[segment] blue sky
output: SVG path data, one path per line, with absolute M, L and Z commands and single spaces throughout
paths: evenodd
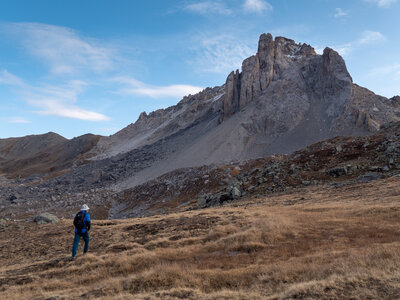
M 0 138 L 38 134 L 53 131 L 70 138 L 87 133 L 109 135 L 134 122 L 142 111 L 149 112 L 175 104 L 186 94 L 194 93 L 205 87 L 223 84 L 229 72 L 240 67 L 243 59 L 255 53 L 259 34 L 266 32 L 291 38 L 298 42 L 310 44 L 320 51 L 329 46 L 339 51 L 345 59 L 354 82 L 388 98 L 400 93 L 400 0 L 213 0 L 150 0 L 146 1 L 62 0 L 15 0 L 0 2 Z

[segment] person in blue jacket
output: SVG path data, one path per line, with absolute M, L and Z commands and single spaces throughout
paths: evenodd
M 75 234 L 72 251 L 72 258 L 70 259 L 74 260 L 78 247 L 81 237 L 83 238 L 85 243 L 84 250 L 84 254 L 88 252 L 89 248 L 89 232 L 91 225 L 91 221 L 89 213 L 89 207 L 85 204 L 84 204 L 81 209 L 76 215 L 74 219 L 75 230 Z

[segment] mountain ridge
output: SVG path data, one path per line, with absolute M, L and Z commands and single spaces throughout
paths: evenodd
M 31 135 L 20 138 L 16 138 L 0 139 L 0 172 L 7 174 L 10 177 L 24 177 L 36 174 L 44 174 L 54 172 L 58 172 L 78 164 L 84 163 L 83 154 L 87 152 L 95 146 L 100 138 L 100 136 L 91 134 L 86 134 L 69 140 L 53 132 L 39 135 Z

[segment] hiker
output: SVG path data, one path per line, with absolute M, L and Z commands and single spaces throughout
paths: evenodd
M 75 234 L 72 251 L 72 258 L 70 259 L 74 260 L 78 247 L 81 237 L 83 238 L 85 243 L 84 250 L 84 254 L 88 252 L 89 246 L 89 232 L 91 225 L 91 221 L 90 216 L 88 212 L 89 211 L 89 207 L 85 204 L 83 204 L 81 209 L 75 216 L 73 224 L 74 224 L 75 228 Z

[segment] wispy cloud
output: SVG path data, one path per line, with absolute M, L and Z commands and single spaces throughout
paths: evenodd
M 352 42 L 346 43 L 341 45 L 331 46 L 331 47 L 337 51 L 343 56 L 349 55 L 351 53 L 357 49 L 364 46 L 377 44 L 386 41 L 386 37 L 381 33 L 376 31 L 365 30 L 358 39 Z M 318 50 L 317 53 L 319 53 Z
M 364 1 L 377 4 L 380 7 L 388 7 L 397 2 L 399 0 L 364 0 Z
M 361 37 L 358 41 L 358 44 L 361 45 L 372 44 L 385 41 L 386 39 L 386 37 L 382 34 L 379 32 L 367 30 L 363 32 Z
M 19 86 L 21 87 L 25 85 L 24 81 L 18 77 L 10 73 L 6 70 L 1 70 L 0 73 L 0 84 L 10 85 Z
M 227 74 L 234 69 L 240 68 L 243 60 L 255 53 L 255 49 L 252 49 L 244 40 L 240 40 L 231 36 L 225 35 L 220 35 L 213 37 L 200 37 L 195 43 L 196 45 L 193 49 L 195 58 L 191 63 L 195 64 L 196 68 L 200 71 L 206 72 Z
M 355 47 L 353 43 L 349 43 L 338 46 L 331 47 L 336 50 L 340 55 L 345 56 L 349 55 L 354 49 Z
M 36 23 L 6 23 L 1 26 L 1 30 L 22 44 L 25 50 L 30 54 L 38 58 L 50 67 L 50 71 L 54 74 L 72 74 L 78 72 L 102 72 L 113 68 L 116 56 L 112 48 L 103 45 L 99 42 L 93 39 L 80 37 L 78 33 L 69 28 L 51 25 Z
M 70 81 L 66 84 L 58 86 L 48 85 L 37 87 L 32 86 L 26 83 L 20 78 L 10 73 L 6 70 L 2 70 L 0 73 L 0 83 L 14 87 L 15 87 L 15 92 L 20 95 L 25 102 L 31 106 L 40 109 L 34 112 L 43 115 L 53 115 L 67 118 L 71 118 L 89 121 L 104 121 L 110 118 L 102 114 L 84 109 L 76 105 L 78 94 L 82 93 L 87 83 L 77 80 Z
M 215 14 L 224 15 L 230 15 L 233 13 L 232 10 L 227 7 L 226 6 L 223 2 L 217 1 L 202 1 L 204 2 L 199 2 L 187 4 L 184 6 L 184 10 L 188 11 L 189 12 L 195 13 L 203 15 Z
M 184 96 L 191 94 L 195 94 L 201 91 L 204 88 L 188 85 L 181 85 L 159 86 L 154 86 L 146 84 L 133 78 L 127 77 L 116 77 L 111 79 L 112 82 L 117 83 L 124 86 L 115 92 L 122 95 L 140 95 L 149 97 L 154 98 L 163 98 L 172 97 L 181 98 Z
M 348 11 L 344 11 L 344 10 L 340 8 L 336 8 L 335 11 L 334 18 L 338 19 L 341 18 L 342 18 L 348 15 L 349 13 Z
M 26 98 L 29 104 L 41 108 L 37 113 L 43 115 L 53 115 L 67 118 L 71 118 L 89 121 L 104 121 L 109 120 L 109 117 L 99 113 L 83 109 L 76 105 L 78 95 L 83 92 L 86 83 L 81 81 L 75 80 L 76 81 L 71 81 L 64 85 L 58 86 L 46 86 L 33 89 Z
M 273 9 L 272 5 L 267 2 L 268 1 L 262 0 L 245 0 L 243 7 L 246 12 L 262 14 L 268 11 L 272 11 Z
M 17 124 L 28 124 L 32 122 L 24 118 L 20 117 L 11 117 L 6 120 L 10 123 Z

